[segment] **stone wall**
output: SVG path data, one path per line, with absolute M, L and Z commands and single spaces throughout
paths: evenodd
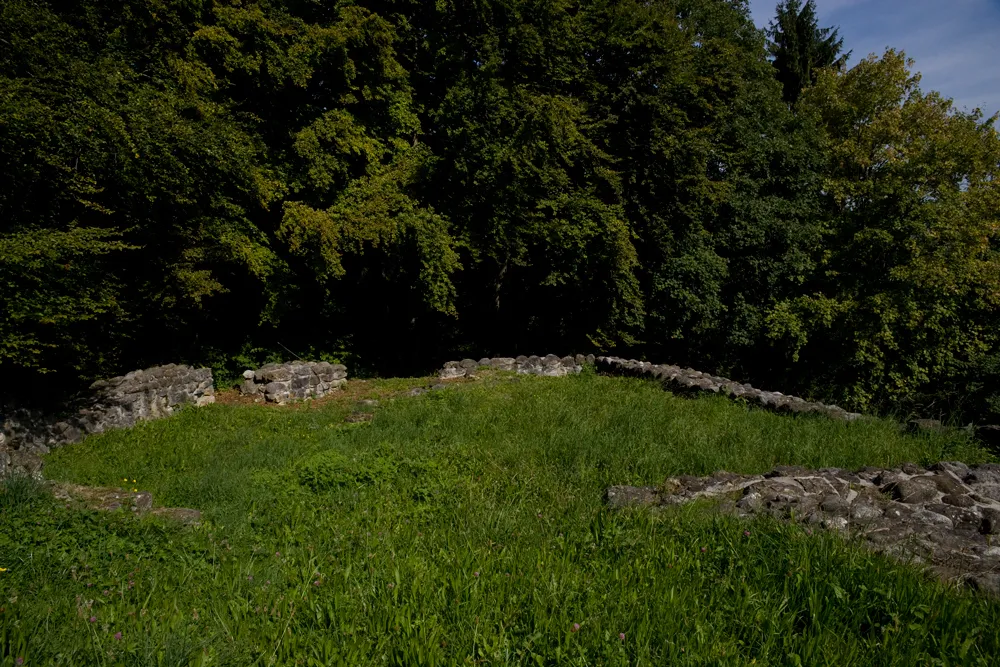
M 624 376 L 641 377 L 661 381 L 665 388 L 676 393 L 713 393 L 746 400 L 761 407 L 783 412 L 822 414 L 834 419 L 849 421 L 863 417 L 858 413 L 850 412 L 835 405 L 829 405 L 775 392 L 762 390 L 721 377 L 677 366 L 652 364 L 648 362 L 601 356 L 596 359 L 596 365 L 599 372 Z
M 580 372 L 585 363 L 595 364 L 599 372 L 614 375 L 647 378 L 661 381 L 665 388 L 677 393 L 693 393 L 710 392 L 744 399 L 766 408 L 797 413 L 820 413 L 836 419 L 851 420 L 861 417 L 859 413 L 851 413 L 837 406 L 807 401 L 801 398 L 759 389 L 724 378 L 685 368 L 606 356 L 582 355 L 560 357 L 551 354 L 544 357 L 532 356 L 485 358 L 478 360 L 448 361 L 438 374 L 441 379 L 475 377 L 476 371 L 492 369 L 547 376 L 560 376 Z
M 440 379 L 447 379 L 463 377 L 474 377 L 477 370 L 486 369 L 513 371 L 522 374 L 532 374 L 544 376 L 561 376 L 573 373 L 579 373 L 585 363 L 594 363 L 594 355 L 580 355 L 560 357 L 550 354 L 544 357 L 530 356 L 484 358 L 477 361 L 470 359 L 446 362 L 439 374 Z
M 321 397 L 329 393 L 340 389 L 346 384 L 347 368 L 340 364 L 330 364 L 326 362 L 300 362 L 268 364 L 256 370 L 248 370 L 243 373 L 244 381 L 239 388 L 242 395 L 254 397 L 256 400 L 282 404 L 290 401 Z
M 17 471 L 37 476 L 41 468 L 40 454 L 47 453 L 52 448 L 79 441 L 86 435 L 133 426 L 138 422 L 169 416 L 182 405 L 200 406 L 215 402 L 215 395 L 211 370 L 207 368 L 196 369 L 185 365 L 170 364 L 131 372 L 123 376 L 95 382 L 85 394 L 66 407 L 59 416 L 16 407 L 9 404 L 0 405 L 0 478 Z
M 721 508 L 741 516 L 768 515 L 813 527 L 834 530 L 859 539 L 870 548 L 905 561 L 928 564 L 932 572 L 950 581 L 961 581 L 1000 594 L 1000 547 L 994 543 L 1000 533 L 1000 466 L 989 464 L 971 467 L 959 462 L 938 462 L 926 470 L 910 463 L 892 469 L 866 468 L 853 472 L 835 468 L 811 469 L 783 465 L 763 475 L 739 475 L 720 471 L 709 477 L 685 476 L 670 478 L 657 487 L 614 486 L 606 490 L 606 499 L 611 507 L 646 506 L 660 508 L 701 499 L 715 499 L 721 503 Z
M 560 376 L 580 372 L 584 364 L 595 364 L 598 371 L 606 374 L 646 378 L 661 381 L 666 389 L 679 393 L 693 393 L 710 392 L 744 399 L 766 408 L 797 413 L 820 413 L 836 419 L 853 420 L 863 416 L 832 405 L 807 401 L 801 398 L 759 389 L 724 378 L 686 368 L 607 356 L 580 355 L 560 357 L 550 354 L 544 357 L 532 356 L 485 358 L 478 360 L 468 359 L 446 362 L 439 373 L 439 379 L 474 377 L 477 371 L 491 369 L 546 376 Z
M 531 356 L 484 358 L 478 361 L 471 359 L 446 362 L 438 374 L 439 379 L 474 378 L 479 370 L 493 369 L 548 376 L 560 376 L 581 372 L 583 364 L 595 364 L 598 371 L 604 374 L 645 378 L 660 381 L 666 390 L 683 394 L 713 393 L 748 401 L 760 407 L 786 413 L 814 413 L 845 421 L 852 421 L 864 416 L 836 406 L 808 400 L 779 392 L 757 389 L 751 385 L 687 368 L 608 356 L 580 355 L 561 357 L 550 354 L 544 357 Z M 963 427 L 990 448 L 1000 452 L 1000 424 Z M 941 421 L 930 419 L 912 419 L 905 425 L 912 431 L 949 430 Z
M 798 397 L 775 392 L 762 390 L 721 377 L 685 368 L 669 365 L 657 365 L 646 362 L 604 356 L 596 358 L 596 365 L 599 372 L 616 375 L 648 378 L 661 381 L 666 389 L 676 393 L 696 393 L 709 392 L 746 400 L 761 407 L 781 412 L 823 414 L 835 419 L 850 421 L 864 416 L 843 409 L 837 406 L 808 401 Z M 978 425 L 962 427 L 990 448 L 1000 451 L 1000 425 Z M 912 419 L 904 426 L 912 431 L 950 430 L 940 420 L 928 419 Z
M 17 471 L 38 476 L 41 469 L 40 455 L 55 447 L 78 441 L 88 434 L 132 426 L 140 421 L 169 416 L 182 404 L 199 406 L 215 402 L 211 369 L 169 364 L 94 383 L 87 392 L 58 416 L 27 410 L 0 401 L 0 478 Z M 685 368 L 606 356 L 580 355 L 560 357 L 551 354 L 544 356 L 499 357 L 446 362 L 438 375 L 442 379 L 475 377 L 476 371 L 489 369 L 547 376 L 562 376 L 580 372 L 585 364 L 596 364 L 598 371 L 608 374 L 641 377 L 660 381 L 666 389 L 680 393 L 714 393 L 747 400 L 761 407 L 792 413 L 817 413 L 836 419 L 850 421 L 863 416 L 838 407 L 756 388 L 721 377 Z M 347 369 L 343 365 L 320 362 L 291 362 L 282 364 L 268 364 L 259 369 L 246 371 L 239 391 L 258 400 L 282 404 L 290 401 L 321 397 L 346 385 Z M 985 442 L 1000 445 L 1000 426 L 979 426 L 975 433 Z

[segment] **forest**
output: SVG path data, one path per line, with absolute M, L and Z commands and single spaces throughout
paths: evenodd
M 812 1 L 782 0 L 768 31 L 756 29 L 742 0 L 0 0 L 0 370 L 8 387 L 82 386 L 93 379 L 169 361 L 211 366 L 223 380 L 267 360 L 295 357 L 343 361 L 358 375 L 425 373 L 448 358 L 527 354 L 607 353 L 681 364 L 863 411 L 941 416 L 964 423 L 1000 420 L 1000 146 L 994 116 L 956 109 L 945 93 L 922 91 L 917 65 L 896 48 L 845 65 L 849 47 L 834 29 L 818 26 Z

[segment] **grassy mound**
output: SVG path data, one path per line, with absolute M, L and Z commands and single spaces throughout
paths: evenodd
M 71 511 L 22 488 L 0 498 L 0 615 L 0 664 L 135 665 L 838 665 L 995 664 L 1000 651 L 1000 602 L 953 589 L 831 536 L 764 520 L 743 522 L 695 505 L 655 517 L 647 512 L 611 513 L 602 506 L 602 491 L 610 484 L 655 484 L 670 475 L 765 471 L 777 464 L 850 467 L 955 459 L 979 463 L 985 455 L 955 435 L 905 436 L 889 422 L 838 423 L 815 417 L 788 417 L 753 411 L 719 398 L 679 399 L 643 381 L 586 376 L 478 384 L 383 402 L 370 423 L 345 424 L 351 406 L 333 401 L 287 408 L 252 405 L 213 405 L 59 450 L 47 458 L 47 477 L 95 485 L 128 485 L 151 491 L 157 504 L 199 508 L 207 519 L 198 529 L 186 529 L 157 519 Z

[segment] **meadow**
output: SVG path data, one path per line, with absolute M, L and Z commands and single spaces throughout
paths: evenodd
M 715 397 L 679 398 L 646 381 L 585 374 L 566 378 L 496 377 L 411 397 L 404 390 L 420 380 L 353 381 L 343 397 L 283 407 L 232 403 L 185 410 L 172 418 L 90 438 L 46 456 L 46 478 L 102 486 L 130 486 L 151 492 L 156 504 L 202 510 L 203 523 L 191 528 L 164 519 L 67 509 L 26 479 L 6 482 L 0 501 L 0 665 L 406 665 L 994 665 L 1000 663 L 1000 601 L 933 580 L 918 569 L 874 554 L 836 536 L 766 519 L 738 520 L 697 504 L 659 513 L 646 510 L 610 511 L 603 503 L 604 489 L 613 484 L 657 484 L 670 475 L 766 471 L 778 463 L 855 468 L 954 459 L 976 464 L 990 457 L 959 434 L 906 435 L 890 421 L 835 422 L 819 417 L 775 415 Z M 381 401 L 368 422 L 344 421 L 365 396 Z

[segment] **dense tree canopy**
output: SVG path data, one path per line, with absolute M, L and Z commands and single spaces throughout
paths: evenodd
M 815 370 L 814 380 L 848 388 L 846 395 L 863 408 L 907 396 L 930 381 L 940 381 L 950 369 L 996 349 L 998 341 L 997 321 L 1000 293 L 1000 138 L 990 122 L 981 122 L 980 112 L 958 113 L 938 93 L 923 94 L 903 55 L 890 50 L 880 60 L 870 56 L 848 72 L 821 71 L 816 86 L 804 93 L 799 109 L 821 126 L 832 165 L 825 172 L 823 192 L 832 226 L 821 268 L 795 298 L 780 302 L 772 313 L 772 336 L 786 337 L 793 360 Z
M 28 378 L 51 372 L 82 381 L 148 364 L 188 360 L 231 373 L 271 356 L 338 357 L 362 371 L 421 372 L 454 355 L 611 351 L 692 364 L 876 410 L 961 391 L 976 395 L 978 416 L 1000 406 L 981 379 L 998 367 L 998 141 L 991 119 L 954 111 L 941 95 L 921 93 L 904 57 L 893 51 L 844 69 L 836 31 L 817 29 L 811 3 L 783 2 L 767 41 L 740 0 L 372 0 L 321 2 L 317 0 L 1 0 L 0 10 L 0 266 L 0 368 Z

